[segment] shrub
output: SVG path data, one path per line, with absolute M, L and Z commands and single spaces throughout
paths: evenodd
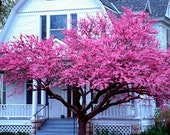
M 155 125 L 147 130 L 141 133 L 141 135 L 170 135 L 170 127 L 169 129 L 170 125 L 170 109 L 163 110 L 159 109 L 157 109 L 155 113 L 154 119 L 155 123 Z
M 160 127 L 156 126 L 154 126 L 145 131 L 140 134 L 141 135 L 169 135 L 167 132 L 167 128 L 164 126 Z
M 15 135 L 15 133 L 9 132 L 1 132 L 0 135 Z

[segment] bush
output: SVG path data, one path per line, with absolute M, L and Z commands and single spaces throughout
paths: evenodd
M 167 129 L 164 125 L 163 127 L 154 126 L 145 131 L 140 134 L 141 135 L 170 135 L 167 133 Z
M 15 133 L 9 132 L 1 132 L 0 135 L 15 135 Z
M 163 110 L 159 109 L 158 108 L 155 114 L 155 125 L 160 126 L 170 127 L 170 109 Z
M 23 132 L 19 132 L 15 135 L 30 135 L 27 133 Z
M 170 135 L 170 127 L 169 129 L 170 125 L 170 109 L 163 110 L 159 109 L 157 109 L 154 117 L 155 125 L 147 130 L 141 133 L 141 135 Z
M 97 129 L 96 131 L 96 135 L 109 135 L 109 131 L 107 129 L 100 131 Z

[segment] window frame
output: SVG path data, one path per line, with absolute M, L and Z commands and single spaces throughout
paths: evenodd
M 3 79 L 4 75 L 0 73 L 0 80 L 1 78 L 0 83 L 0 104 L 6 104 L 6 84 L 7 83 L 3 82 Z
M 62 15 L 66 15 L 67 19 L 66 17 L 67 27 L 66 29 L 69 29 L 73 27 L 73 25 L 76 26 L 77 26 L 77 24 L 75 25 L 75 23 L 72 23 L 72 16 L 75 15 L 76 17 L 76 23 L 77 23 L 78 17 L 78 13 L 74 12 L 70 12 L 68 13 L 64 13 L 58 14 L 52 13 L 54 14 L 45 14 L 47 15 L 44 14 L 40 15 L 40 31 L 39 35 L 41 38 L 42 39 L 45 37 L 42 37 L 42 16 L 46 16 L 46 38 L 49 38 L 51 36 L 50 33 L 51 28 L 50 27 L 50 16 L 55 16 L 56 15 L 57 16 Z M 66 28 L 61 28 L 64 29 Z

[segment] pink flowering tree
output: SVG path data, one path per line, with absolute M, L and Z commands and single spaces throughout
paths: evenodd
M 161 103 L 163 103 L 161 99 L 168 100 L 170 96 L 170 81 L 170 59 L 168 51 L 158 49 L 159 45 L 156 38 L 157 32 L 152 26 L 155 21 L 149 18 L 148 14 L 142 12 L 135 14 L 129 9 L 124 9 L 125 13 L 118 18 L 111 14 L 98 14 L 94 17 L 88 15 L 86 19 L 80 19 L 77 29 L 64 30 L 65 37 L 64 41 L 66 45 L 57 45 L 53 42 L 53 38 L 46 39 L 40 42 L 36 36 L 21 35 L 20 38 L 15 40 L 15 41 L 2 44 L 0 51 L 2 56 L 0 58 L 0 68 L 5 74 L 5 81 L 10 84 L 17 81 L 19 83 L 34 79 L 38 82 L 39 89 L 45 90 L 49 96 L 61 102 L 77 116 L 79 126 L 78 135 L 86 135 L 86 125 L 88 121 L 101 112 L 112 106 L 128 102 L 140 98 L 143 94 L 154 98 Z M 72 88 L 72 90 L 76 95 L 76 99 L 74 100 L 74 104 L 69 103 L 60 95 L 51 91 L 51 87 L 56 85 L 67 86 Z M 87 100 L 90 94 L 91 100 Z

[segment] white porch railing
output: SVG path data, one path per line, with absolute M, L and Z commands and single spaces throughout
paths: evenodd
M 102 112 L 97 115 L 97 118 L 101 117 L 104 118 L 102 117 L 117 118 L 125 118 L 134 117 L 134 107 L 131 105 L 125 104 L 127 105 L 122 105 L 112 106 L 106 110 Z
M 31 115 L 32 105 L 30 104 L 4 104 L 0 105 L 0 117 L 8 117 L 6 118 L 15 117 L 31 117 Z
M 154 117 L 156 107 L 153 105 L 140 105 L 140 116 L 143 118 L 153 118 L 153 115 Z
M 16 118 L 14 117 L 21 118 L 31 118 L 32 116 L 32 104 L 1 104 L 0 107 L 0 117 L 10 118 L 12 117 Z M 39 104 L 38 109 L 42 107 L 42 105 L 40 105 Z
M 96 118 L 117 118 L 115 119 L 124 118 L 128 119 L 131 118 L 152 118 L 154 114 L 154 106 L 150 105 L 139 105 L 139 106 L 137 109 L 134 105 L 130 104 L 123 104 L 121 105 L 113 106 L 102 112 L 97 115 Z

